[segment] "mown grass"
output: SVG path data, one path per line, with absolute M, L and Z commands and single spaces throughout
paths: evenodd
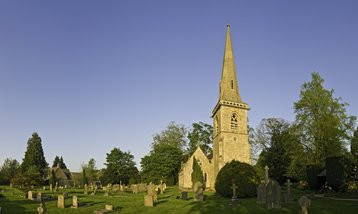
M 66 201 L 66 209 L 61 209 L 57 208 L 57 202 L 56 195 L 62 193 L 62 191 L 55 193 L 49 191 L 45 191 L 46 195 L 54 196 L 54 199 L 45 202 L 49 214 L 61 214 L 80 213 L 87 214 L 92 213 L 96 210 L 100 210 L 104 208 L 105 204 L 112 204 L 115 209 L 112 213 L 165 213 L 187 213 L 200 214 L 213 213 L 217 214 L 232 213 L 255 214 L 280 213 L 295 214 L 300 214 L 300 208 L 296 201 L 289 203 L 283 203 L 282 209 L 267 210 L 263 207 L 256 204 L 256 198 L 240 199 L 240 204 L 233 209 L 230 205 L 230 200 L 219 196 L 212 192 L 205 192 L 205 202 L 193 202 L 193 193 L 189 193 L 189 200 L 185 201 L 176 198 L 179 192 L 177 187 L 169 187 L 165 193 L 158 196 L 158 200 L 153 207 L 146 207 L 143 205 L 144 199 L 144 193 L 136 194 L 123 192 L 119 192 L 105 198 L 103 191 L 97 191 L 97 195 L 84 195 L 82 189 L 65 189 L 69 193 L 69 197 Z M 1 206 L 4 214 L 12 214 L 37 213 L 37 208 L 39 203 L 23 198 L 24 193 L 17 189 L 6 187 L 0 187 L 5 190 L 3 198 L 0 198 L 0 208 Z M 309 213 L 327 214 L 340 213 L 358 213 L 358 202 L 338 201 L 327 199 L 317 199 L 312 200 L 312 205 L 309 210 Z M 73 195 L 77 195 L 82 206 L 76 209 L 71 208 Z M 294 199 L 297 199 L 303 192 L 295 191 Z

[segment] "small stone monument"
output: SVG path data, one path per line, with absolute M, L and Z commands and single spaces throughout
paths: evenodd
M 58 187 L 58 182 L 56 182 L 55 187 L 54 189 L 56 190 L 53 190 L 57 192 L 59 188 Z
M 268 172 L 269 168 L 267 165 L 264 167 L 265 171 L 265 184 L 268 184 L 269 182 L 269 177 Z
M 266 204 L 266 184 L 262 183 L 258 186 L 257 191 L 257 202 L 255 203 L 260 204 Z
M 273 180 L 271 180 L 266 186 L 266 203 L 267 209 L 277 208 L 281 208 L 281 188 L 277 182 Z
M 37 207 L 38 214 L 46 214 L 47 213 L 47 209 L 46 209 L 44 201 L 43 203 L 42 201 L 39 205 L 38 209 Z M 1 211 L 0 213 L 1 214 Z
M 198 181 L 198 183 L 197 181 L 194 185 L 194 201 L 203 201 L 203 187 L 202 183 Z
M 71 208 L 78 208 L 79 203 L 78 202 L 78 197 L 77 196 L 73 196 L 72 199 L 72 204 Z
M 306 196 L 301 196 L 299 200 L 298 201 L 299 204 L 301 208 L 302 212 L 302 214 L 308 214 L 308 208 L 311 204 L 311 200 Z
M 57 207 L 59 208 L 63 208 L 61 209 L 65 208 L 65 203 L 64 196 L 62 195 L 58 195 L 58 200 Z
M 113 205 L 106 204 L 105 206 L 105 210 L 112 211 L 113 211 Z
M 188 198 L 188 192 L 184 191 L 182 192 L 181 193 L 181 199 L 183 200 L 187 200 Z
M 155 203 L 158 199 L 158 195 L 156 189 L 154 185 L 152 185 L 152 194 L 153 200 Z
M 154 203 L 152 195 L 144 195 L 144 206 L 153 207 L 153 203 Z
M 40 192 L 38 192 L 37 195 L 37 200 L 36 198 L 37 202 L 42 202 L 43 196 L 44 195 Z
M 34 200 L 34 195 L 32 194 L 35 194 L 31 191 L 28 191 L 28 199 L 30 200 Z
M 164 189 L 163 182 L 164 181 L 160 180 L 160 187 L 159 185 L 160 190 L 160 194 L 163 194 L 164 193 Z
M 88 185 L 86 183 L 84 186 L 84 194 L 88 194 Z
M 291 184 L 290 179 L 287 179 L 287 184 L 286 182 L 287 186 L 287 191 L 285 195 L 285 201 L 288 202 L 294 200 L 292 199 L 291 190 Z
M 131 187 L 132 191 L 133 194 L 137 194 L 138 192 L 138 188 L 137 184 L 133 184 Z
M 53 191 L 53 187 L 51 182 L 50 185 L 50 191 Z
M 94 190 L 91 194 L 91 195 L 95 195 L 98 188 L 97 185 L 95 185 Z
M 236 205 L 239 201 L 236 194 L 236 189 L 239 187 L 235 185 L 235 184 L 234 182 L 231 188 L 233 191 L 233 195 L 231 200 L 231 204 L 233 207 L 236 206 Z

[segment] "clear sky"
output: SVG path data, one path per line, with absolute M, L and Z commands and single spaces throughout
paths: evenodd
M 297 1 L 283 0 L 250 0 L 214 1 L 200 0 L 112 1 L 69 0 L 57 1 L 35 1 L 1 0 L 0 5 L 0 165 L 7 156 L 22 161 L 28 139 L 34 131 L 39 132 L 47 162 L 52 163 L 56 155 L 62 156 L 71 170 L 79 171 L 81 163 L 86 163 L 91 158 L 95 158 L 98 167 L 102 168 L 107 154 L 114 147 L 133 153 L 138 166 L 141 158 L 149 152 L 153 134 L 162 131 L 171 120 L 189 126 L 194 122 L 200 121 L 211 124 L 211 112 L 217 101 L 225 41 L 226 25 L 230 23 L 240 93 L 244 101 L 250 105 L 249 124 L 255 128 L 263 118 L 280 117 L 290 121 L 294 120 L 293 103 L 298 99 L 300 88 L 304 81 L 309 81 L 311 71 L 318 71 L 325 80 L 325 88 L 335 89 L 335 94 L 351 105 L 347 109 L 349 114 L 358 115 L 358 6 L 358 1 L 304 0 Z

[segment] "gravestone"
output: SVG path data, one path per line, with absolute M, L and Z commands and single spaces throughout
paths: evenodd
M 72 204 L 71 208 L 78 208 L 78 203 L 79 205 L 78 201 L 78 197 L 77 196 L 73 196 L 72 199 Z
M 58 195 L 58 199 L 57 206 L 59 208 L 63 208 L 61 209 L 65 208 L 65 203 L 64 196 L 62 195 Z
M 159 188 L 160 190 L 160 194 L 163 194 L 164 193 L 164 189 L 163 182 L 161 179 Z
M 236 206 L 237 202 L 238 204 L 238 199 L 236 193 L 236 189 L 238 188 L 235 184 L 234 182 L 231 188 L 233 191 L 233 195 L 231 200 L 231 204 L 233 207 Z
M 285 201 L 288 202 L 294 200 L 292 199 L 291 190 L 291 184 L 290 179 L 287 179 L 287 184 L 286 182 L 287 186 L 287 191 L 285 195 Z
M 34 200 L 34 194 L 36 194 L 31 191 L 28 191 L 28 199 L 30 200 Z
M 91 195 L 95 195 L 97 190 L 97 185 L 96 185 L 93 192 L 92 191 Z
M 39 205 L 38 209 L 37 207 L 38 214 L 46 214 L 47 213 L 47 209 L 46 209 L 44 201 L 43 203 L 42 201 Z M 1 211 L 0 213 L 1 214 Z
M 54 189 L 56 190 L 53 190 L 57 192 L 59 188 L 58 187 L 58 182 L 56 182 L 55 187 Z
M 308 208 L 311 204 L 311 200 L 306 196 L 301 196 L 299 200 L 298 201 L 299 204 L 301 208 L 302 214 L 308 214 Z
M 181 199 L 183 200 L 187 200 L 188 198 L 188 192 L 184 191 L 182 192 L 181 193 Z
M 265 171 L 265 183 L 268 184 L 269 182 L 269 177 L 268 172 L 269 168 L 267 165 L 264 167 Z
M 113 205 L 106 204 L 105 206 L 105 210 L 112 211 L 113 211 Z
M 277 208 L 281 208 L 281 189 L 279 185 L 276 181 L 272 180 L 270 180 L 268 184 L 266 186 L 266 203 L 267 209 Z
M 88 194 L 88 185 L 86 183 L 84 186 L 84 194 Z
M 166 183 L 163 183 L 163 192 L 165 192 L 166 188 L 167 188 Z
M 258 186 L 257 191 L 257 204 L 266 204 L 266 184 L 262 183 Z
M 153 203 L 154 203 L 152 195 L 144 195 L 144 206 L 151 207 L 153 207 Z
M 156 189 L 154 185 L 152 185 L 152 194 L 153 200 L 155 203 L 158 199 L 158 195 Z
M 132 192 L 133 194 L 137 194 L 138 192 L 138 188 L 137 184 L 132 184 L 134 185 L 131 185 Z
M 51 182 L 50 185 L 50 191 L 53 191 L 53 187 Z
M 202 183 L 198 181 L 198 183 L 197 181 L 194 185 L 194 201 L 203 201 L 203 187 Z
M 37 194 L 37 202 L 42 202 L 43 197 L 43 193 L 39 192 Z

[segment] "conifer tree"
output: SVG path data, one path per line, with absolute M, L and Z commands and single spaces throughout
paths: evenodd
M 45 168 L 49 165 L 48 164 L 45 159 L 43 150 L 41 142 L 42 141 L 38 134 L 35 131 L 32 135 L 32 137 L 28 139 L 27 145 L 27 149 L 21 165 L 21 170 L 24 172 L 28 171 L 30 168 L 33 169 L 38 170 L 36 171 L 40 172 Z

